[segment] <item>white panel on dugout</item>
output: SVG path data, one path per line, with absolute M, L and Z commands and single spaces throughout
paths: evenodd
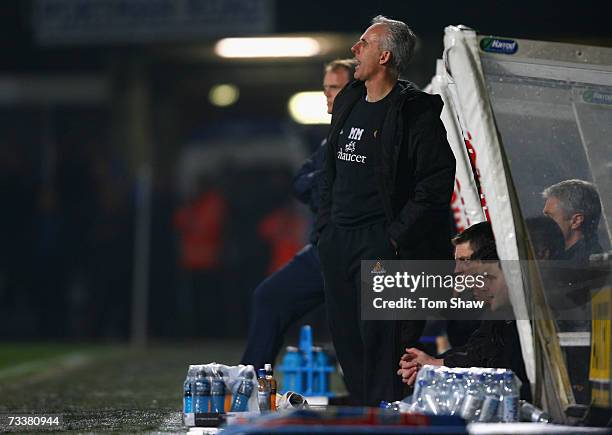
M 456 159 L 456 170 L 454 190 L 451 205 L 456 226 L 458 231 L 462 231 L 466 228 L 485 219 L 478 190 L 475 184 L 470 155 L 466 145 L 464 137 L 464 133 L 459 116 L 456 110 L 451 89 L 454 83 L 450 82 L 446 74 L 442 60 L 437 60 L 436 74 L 427 88 L 427 92 L 440 95 L 444 103 L 441 118 L 447 131 L 447 137 Z
M 504 167 L 501 147 L 483 75 L 476 32 L 464 27 L 449 26 L 445 30 L 444 46 L 445 46 L 444 58 L 447 71 L 454 83 L 455 107 L 463 125 L 465 135 L 477 156 L 475 162 L 486 212 L 490 216 L 499 255 L 503 260 L 519 260 L 519 255 L 506 171 Z M 517 319 L 529 319 L 521 270 L 517 262 L 505 261 L 504 270 L 510 291 L 510 299 Z M 535 382 L 536 375 L 533 340 L 531 326 L 528 321 L 520 320 L 517 323 L 527 374 L 531 382 Z M 514 263 L 517 267 L 510 267 Z

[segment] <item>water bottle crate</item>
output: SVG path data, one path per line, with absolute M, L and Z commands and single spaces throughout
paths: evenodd
M 220 420 L 224 419 L 223 415 L 227 413 L 235 413 L 259 411 L 258 396 L 257 391 L 258 385 L 253 366 L 247 365 L 230 366 L 216 363 L 190 365 L 183 386 L 183 421 L 186 426 L 192 426 L 213 427 L 218 424 Z
M 507 369 L 477 368 L 453 368 L 425 365 L 419 370 L 416 380 L 413 395 L 400 402 L 388 403 L 381 403 L 381 407 L 412 413 L 416 412 L 432 415 L 446 415 L 459 416 L 468 421 L 484 423 L 496 422 L 519 422 L 519 415 L 520 381 L 512 371 Z
M 313 345 L 312 328 L 308 325 L 304 325 L 301 330 L 299 347 L 295 347 L 289 346 L 281 364 L 277 369 L 283 374 L 283 379 L 281 393 L 292 391 L 299 393 L 306 396 L 315 396 L 333 397 L 334 395 L 330 390 L 330 374 L 335 371 L 335 367 L 329 364 L 329 359 L 327 353 L 321 348 Z

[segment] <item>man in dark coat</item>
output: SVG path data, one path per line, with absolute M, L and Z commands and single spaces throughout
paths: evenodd
M 291 324 L 324 303 L 323 278 L 318 253 L 312 244 L 308 244 L 295 255 L 293 259 L 258 285 L 253 294 L 251 322 L 246 347 L 240 363 L 253 365 L 257 368 L 263 367 L 265 363 L 273 364 L 282 346 L 284 336 Z M 325 139 L 312 156 L 304 162 L 293 182 L 293 192 L 295 197 L 308 206 L 316 216 L 320 202 L 320 190 L 325 150 Z M 355 62 L 351 59 L 337 59 L 325 65 L 325 73 L 323 81 L 323 90 L 327 100 L 327 111 L 331 113 L 335 97 L 351 79 Z
M 452 259 L 451 234 L 448 211 L 454 183 L 455 163 L 440 116 L 442 105 L 441 98 L 418 91 L 413 85 L 400 79 L 413 52 L 416 36 L 405 23 L 378 16 L 352 48 L 357 64 L 353 82 L 343 89 L 335 101 L 326 154 L 326 181 L 322 188 L 322 201 L 315 226 L 319 234 L 318 246 L 323 270 L 328 321 L 337 356 L 343 370 L 345 382 L 354 404 L 378 405 L 381 400 L 396 400 L 403 396 L 403 384 L 394 374 L 403 346 L 416 344 L 423 329 L 424 321 L 363 321 L 360 314 L 360 260 L 419 259 L 423 260 Z
M 565 252 L 563 259 L 570 260 L 578 266 L 587 266 L 591 254 L 599 253 L 603 251 L 597 236 L 597 231 L 601 213 L 601 204 L 598 192 L 593 184 L 583 180 L 575 179 L 571 180 L 565 180 L 544 189 L 543 196 L 546 201 L 543 209 L 543 213 L 553 219 L 559 226 L 563 234 L 565 242 Z
M 472 334 L 465 345 L 453 348 L 437 357 L 432 357 L 417 348 L 407 348 L 399 363 L 400 368 L 397 372 L 403 382 L 410 385 L 414 383 L 419 368 L 427 364 L 454 367 L 477 367 L 510 368 L 521 381 L 521 397 L 526 400 L 531 400 L 531 391 L 524 364 L 518 332 L 512 308 L 510 304 L 507 284 L 500 265 L 492 231 L 484 232 L 480 229 L 480 247 L 468 257 L 471 263 L 476 263 L 471 269 L 471 273 L 486 274 L 486 284 L 480 293 L 487 301 L 491 312 L 481 323 L 480 327 Z M 525 221 L 537 260 L 556 260 L 562 255 L 563 245 L 563 234 L 552 219 L 545 217 L 535 217 Z M 485 224 L 481 223 L 465 230 L 467 238 L 478 228 L 482 229 Z M 462 240 L 461 234 L 454 240 Z
M 470 337 L 465 345 L 454 348 L 436 357 L 431 357 L 421 350 L 414 348 L 408 348 L 399 363 L 400 367 L 397 373 L 405 383 L 410 384 L 414 383 L 418 370 L 425 364 L 452 367 L 478 367 L 507 368 L 511 369 L 521 381 L 521 397 L 526 400 L 531 400 L 530 387 L 521 351 L 520 341 L 512 308 L 510 304 L 507 284 L 499 262 L 494 241 L 490 242 L 471 256 L 471 260 L 479 263 L 471 272 L 484 275 L 486 284 L 481 292 L 486 299 L 491 311 L 486 320 L 482 321 L 480 326 Z

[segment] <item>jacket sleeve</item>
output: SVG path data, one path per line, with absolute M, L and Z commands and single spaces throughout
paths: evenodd
M 326 142 L 325 139 L 315 152 L 305 161 L 293 180 L 293 193 L 296 198 L 303 203 L 309 205 L 312 211 L 316 213 L 319 207 L 320 199 L 320 181 L 323 170 L 322 168 Z
M 468 341 L 465 345 L 450 350 L 438 356 L 444 360 L 444 365 L 448 367 L 486 367 L 484 359 L 483 350 L 490 347 L 490 342 L 489 325 L 483 322 L 479 328 L 471 335 Z
M 400 246 L 407 246 L 412 243 L 418 243 L 428 236 L 427 229 L 432 221 L 432 216 L 438 217 L 447 214 L 453 190 L 455 171 L 455 159 L 447 140 L 445 129 L 436 110 L 426 110 L 411 119 L 408 125 L 408 133 L 409 149 L 412 150 L 411 158 L 414 163 L 414 195 L 402 208 L 395 219 L 390 225 L 388 231 L 391 238 Z
M 318 183 L 320 199 L 320 203 L 314 225 L 313 233 L 316 241 L 325 226 L 329 221 L 331 217 L 331 195 L 329 179 L 329 168 L 330 162 L 328 162 L 328 158 L 327 147 L 330 146 L 328 141 L 322 149 L 322 166 L 324 169 Z
M 466 345 L 456 349 L 452 349 L 440 357 L 444 359 L 444 365 L 450 367 L 480 367 L 503 368 L 510 368 L 516 370 L 509 358 L 506 357 L 505 351 L 509 350 L 511 354 L 518 352 L 520 355 L 520 344 L 516 343 L 504 343 L 503 336 L 505 330 L 504 321 L 492 321 L 488 320 L 482 322 L 480 327 L 470 337 Z

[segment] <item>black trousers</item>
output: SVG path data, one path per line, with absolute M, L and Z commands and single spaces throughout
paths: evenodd
M 425 321 L 363 321 L 361 315 L 361 260 L 390 260 L 398 258 L 386 232 L 386 223 L 378 223 L 365 227 L 354 229 L 343 228 L 330 223 L 323 230 L 318 245 L 325 285 L 325 294 L 329 326 L 338 359 L 343 370 L 345 382 L 354 405 L 378 406 L 381 400 L 392 401 L 399 400 L 404 397 L 405 390 L 400 378 L 396 374 L 399 360 L 405 348 L 415 346 L 425 325 Z
M 310 244 L 305 247 L 289 262 L 262 282 L 253 293 L 251 322 L 248 336 L 247 345 L 241 360 L 241 364 L 252 364 L 256 369 L 263 367 L 265 363 L 274 363 L 282 346 L 285 333 L 292 324 L 308 313 L 324 303 L 323 281 L 318 254 L 315 248 Z

